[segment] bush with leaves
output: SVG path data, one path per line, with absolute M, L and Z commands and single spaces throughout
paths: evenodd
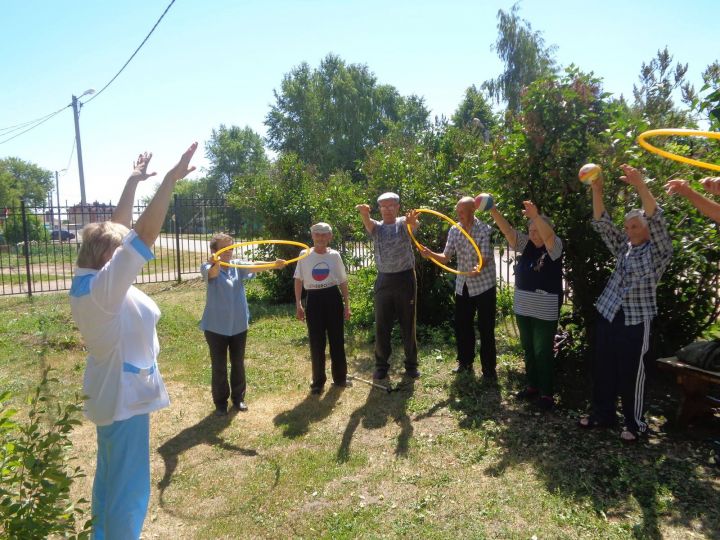
M 43 539 L 53 535 L 69 538 L 89 538 L 91 521 L 87 518 L 87 500 L 71 501 L 70 488 L 74 480 L 84 476 L 80 468 L 71 466 L 69 454 L 72 445 L 70 435 L 75 426 L 80 424 L 79 416 L 82 400 L 76 396 L 75 401 L 68 404 L 51 407 L 48 396 L 49 385 L 59 381 L 48 377 L 49 369 L 45 369 L 41 381 L 29 399 L 28 419 L 24 422 L 15 421 L 16 410 L 9 407 L 9 393 L 0 393 L 0 534 L 7 538 L 28 539 Z
M 24 241 L 24 235 L 23 220 L 18 208 L 18 212 L 10 215 L 5 222 L 4 234 L 8 243 L 19 243 Z M 44 242 L 49 240 L 49 234 L 43 223 L 42 217 L 27 213 L 26 219 L 29 241 L 37 241 Z

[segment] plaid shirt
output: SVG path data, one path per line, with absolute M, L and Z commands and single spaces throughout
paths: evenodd
M 672 257 L 672 244 L 661 208 L 657 207 L 656 211 L 652 217 L 646 217 L 650 234 L 650 240 L 639 246 L 633 246 L 629 243 L 627 235 L 615 225 L 605 211 L 599 220 L 592 220 L 592 226 L 601 236 L 607 247 L 617 258 L 616 267 L 603 292 L 596 302 L 596 307 L 601 315 L 609 321 L 613 320 L 618 311 L 622 308 L 625 316 L 625 325 L 632 325 L 651 320 L 657 314 L 656 295 L 657 285 Z
M 496 276 L 493 245 L 491 240 L 492 228 L 474 217 L 472 229 L 469 233 L 479 247 L 483 260 L 483 265 L 479 275 L 474 277 L 457 275 L 455 293 L 462 296 L 464 284 L 467 284 L 469 296 L 476 296 L 496 286 Z M 476 250 L 457 227 L 453 226 L 449 231 L 443 255 L 449 259 L 456 254 L 458 262 L 457 269 L 463 272 L 471 272 L 478 263 Z

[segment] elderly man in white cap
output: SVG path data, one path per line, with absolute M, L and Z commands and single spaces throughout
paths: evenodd
M 391 333 L 395 319 L 399 321 L 402 333 L 405 357 L 405 374 L 413 379 L 420 376 L 418 369 L 416 331 L 416 308 L 417 286 L 415 272 L 415 259 L 409 234 L 407 230 L 407 223 L 414 229 L 418 226 L 417 211 L 411 211 L 406 216 L 397 218 L 401 204 L 399 195 L 388 191 L 377 198 L 382 221 L 377 221 L 370 218 L 370 205 L 362 204 L 356 206 L 366 230 L 374 242 L 374 254 L 378 273 L 374 288 L 376 333 L 375 354 L 376 367 L 373 375 L 373 379 L 384 379 L 387 375 L 391 350 Z
M 313 241 L 313 245 L 308 256 L 298 261 L 294 275 L 295 283 L 296 315 L 299 320 L 306 320 L 308 329 L 311 354 L 312 373 L 311 392 L 315 394 L 321 394 L 326 381 L 325 366 L 326 362 L 325 349 L 329 340 L 332 379 L 335 386 L 342 387 L 350 386 L 347 376 L 347 364 L 344 346 L 344 321 L 350 319 L 349 293 L 346 271 L 340 253 L 328 247 L 332 237 L 332 228 L 328 223 L 320 222 L 313 225 L 310 229 Z M 305 308 L 303 308 L 301 298 L 303 287 L 307 295 Z

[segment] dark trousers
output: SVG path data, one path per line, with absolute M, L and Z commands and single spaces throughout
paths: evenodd
M 527 387 L 539 390 L 541 396 L 553 396 L 554 365 L 553 346 L 558 320 L 550 321 L 516 314 L 516 319 L 524 354 L 527 383 Z
M 405 369 L 417 369 L 416 312 L 416 278 L 414 268 L 403 272 L 395 273 L 379 273 L 374 286 L 375 304 L 376 340 L 375 345 L 375 360 L 377 369 L 387 371 L 389 367 L 389 358 L 391 354 L 391 335 L 394 322 L 398 320 L 402 334 L 405 357 Z
M 306 320 L 310 344 L 312 371 L 312 380 L 311 389 L 322 389 L 327 379 L 325 374 L 326 356 L 326 343 L 329 342 L 332 380 L 335 384 L 344 385 L 347 377 L 347 364 L 344 346 L 344 315 L 342 298 L 339 288 L 337 286 L 324 289 L 308 290 L 306 304 Z
M 234 405 L 245 400 L 246 382 L 244 360 L 247 331 L 231 336 L 227 336 L 208 331 L 204 331 L 205 337 L 209 347 L 212 367 L 211 382 L 212 397 L 216 407 L 226 407 L 228 398 L 232 397 Z M 227 373 L 228 351 L 230 363 L 230 381 L 229 386 Z
M 645 376 L 644 359 L 648 351 L 650 340 L 650 322 L 644 322 L 626 327 L 624 314 L 621 308 L 611 323 L 600 315 L 596 329 L 596 342 L 593 375 L 593 415 L 598 422 L 605 424 L 612 424 L 616 421 L 615 413 L 616 399 L 620 394 L 626 429 L 634 433 L 643 432 L 647 429 L 643 416 Z
M 496 363 L 497 359 L 495 336 L 496 308 L 496 286 L 476 296 L 470 296 L 466 284 L 461 295 L 455 295 L 455 327 L 458 365 L 462 367 L 472 367 L 475 356 L 475 340 L 474 321 L 477 314 L 477 327 L 480 337 L 480 356 L 483 375 L 492 377 L 496 375 Z

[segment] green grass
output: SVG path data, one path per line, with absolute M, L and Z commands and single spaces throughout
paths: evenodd
M 220 418 L 212 417 L 207 346 L 197 325 L 204 306 L 204 286 L 198 279 L 178 285 L 160 284 L 144 286 L 164 312 L 158 327 L 161 345 L 160 365 L 174 403 L 152 416 L 153 495 L 145 526 L 146 537 L 210 538 L 532 538 L 716 538 L 720 533 L 720 485 L 716 468 L 708 462 L 710 448 L 696 431 L 677 433 L 666 430 L 663 420 L 674 404 L 664 396 L 675 388 L 661 386 L 649 392 L 648 403 L 656 435 L 633 447 L 622 446 L 615 431 L 581 432 L 574 427 L 576 417 L 583 411 L 588 388 L 582 363 L 564 363 L 558 381 L 563 408 L 550 415 L 518 403 L 511 396 L 522 384 L 522 361 L 515 328 L 507 319 L 498 325 L 499 386 L 488 386 L 473 377 L 451 377 L 455 354 L 446 329 L 423 329 L 420 347 L 421 379 L 413 383 L 400 380 L 401 343 L 394 344 L 392 383 L 401 383 L 400 391 L 390 394 L 358 384 L 344 391 L 333 389 L 318 397 L 308 395 L 310 369 L 305 325 L 295 320 L 293 306 L 267 304 L 256 282 L 249 285 L 251 320 L 247 349 L 249 413 Z M 83 365 L 82 342 L 71 321 L 66 294 L 0 299 L 0 386 L 14 390 L 18 404 L 34 384 L 44 363 L 54 366 L 63 383 L 55 398 L 66 399 L 80 388 Z M 350 372 L 369 379 L 372 371 L 372 334 L 354 326 L 346 338 Z M 94 430 L 87 423 L 76 434 L 80 462 L 91 478 L 94 468 Z M 90 478 L 74 487 L 79 495 L 90 496 Z

